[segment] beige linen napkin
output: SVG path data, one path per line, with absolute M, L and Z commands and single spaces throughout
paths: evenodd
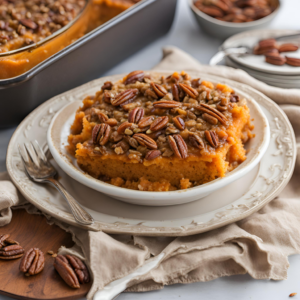
M 289 265 L 288 256 L 293 254 L 300 253 L 300 188 L 298 183 L 300 179 L 300 167 L 296 165 L 295 173 L 289 184 L 278 198 L 274 200 L 258 212 L 241 221 L 209 232 L 187 237 L 137 237 L 126 235 L 108 235 L 102 232 L 85 231 L 59 222 L 51 217 L 47 216 L 50 223 L 55 223 L 71 233 L 77 246 L 72 249 L 60 248 L 61 253 L 71 252 L 85 258 L 93 275 L 93 285 L 88 295 L 88 299 L 92 298 L 96 291 L 113 281 L 131 273 L 141 266 L 149 259 L 158 255 L 163 252 L 165 256 L 157 268 L 131 282 L 127 291 L 146 291 L 163 288 L 163 286 L 178 283 L 188 283 L 198 281 L 207 281 L 223 276 L 249 273 L 253 278 L 281 280 L 286 279 Z M 162 61 L 156 68 L 166 70 L 197 70 L 213 75 L 221 76 L 250 85 L 268 96 L 279 104 L 284 104 L 282 107 L 287 114 L 294 127 L 296 135 L 300 137 L 300 90 L 288 90 L 271 87 L 256 80 L 243 71 L 223 66 L 210 67 L 204 66 L 184 52 L 174 47 L 166 47 L 164 51 L 164 57 Z M 37 211 L 30 205 L 26 204 L 10 181 L 0 181 L 0 226 L 9 223 L 11 216 L 10 206 L 22 205 L 32 213 Z

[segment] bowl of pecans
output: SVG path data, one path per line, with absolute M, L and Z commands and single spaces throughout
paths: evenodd
M 279 0 L 190 0 L 190 7 L 200 27 L 202 28 L 211 35 L 224 39 L 236 34 L 244 31 L 263 28 L 270 23 L 277 14 L 280 8 L 280 4 Z

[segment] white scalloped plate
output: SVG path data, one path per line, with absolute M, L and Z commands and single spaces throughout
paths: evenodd
M 92 215 L 96 221 L 93 225 L 85 228 L 92 230 L 100 230 L 110 233 L 125 233 L 138 235 L 167 236 L 184 236 L 208 231 L 242 219 L 248 216 L 259 209 L 279 194 L 288 182 L 294 169 L 296 154 L 296 144 L 292 127 L 286 116 L 276 104 L 259 92 L 245 85 L 222 78 L 199 73 L 190 73 L 192 75 L 216 82 L 217 81 L 225 83 L 249 95 L 257 101 L 268 119 L 271 131 L 271 138 L 269 146 L 259 165 L 246 175 L 236 181 L 200 200 L 180 205 L 161 207 L 140 206 L 121 202 L 82 185 L 68 176 L 56 165 L 59 171 L 60 179 L 69 191 Z M 62 197 L 53 189 L 46 185 L 35 183 L 29 180 L 24 171 L 17 149 L 17 144 L 36 139 L 42 145 L 46 145 L 46 133 L 52 118 L 62 107 L 73 101 L 80 100 L 86 95 L 95 93 L 108 78 L 100 78 L 51 99 L 40 106 L 24 119 L 15 132 L 10 141 L 7 153 L 7 169 L 13 181 L 27 200 L 46 213 L 70 224 L 77 226 Z

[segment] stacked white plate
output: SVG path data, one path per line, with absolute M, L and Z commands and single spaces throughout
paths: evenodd
M 239 55 L 233 54 L 226 57 L 226 64 L 231 67 L 242 69 L 255 78 L 270 85 L 283 88 L 300 88 L 300 67 L 294 67 L 286 64 L 282 66 L 273 65 L 265 62 L 265 57 L 262 55 Z M 266 29 L 264 30 L 258 30 L 245 32 L 233 36 L 226 40 L 222 46 L 223 49 L 234 47 L 245 46 L 252 48 L 258 43 L 258 41 L 263 39 L 280 37 L 286 35 L 290 35 L 299 33 L 299 31 Z M 282 53 L 283 56 L 288 56 L 298 58 L 300 58 L 300 48 L 299 51 Z M 287 40 L 280 40 L 280 43 L 292 42 L 299 46 L 300 42 L 300 37 L 299 39 Z

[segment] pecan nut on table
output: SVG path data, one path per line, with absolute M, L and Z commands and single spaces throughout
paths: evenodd
M 0 235 L 0 259 L 5 260 L 11 260 L 19 258 L 23 256 L 24 252 L 24 250 L 22 246 L 20 246 L 18 242 L 14 240 L 10 239 L 10 235 L 8 234 L 4 234 Z
M 45 259 L 43 252 L 39 249 L 37 248 L 31 248 L 30 250 L 26 252 L 21 261 L 20 266 L 19 268 L 21 272 L 25 273 L 25 275 L 30 276 L 35 275 L 39 273 L 44 269 Z
M 199 10 L 208 15 L 219 20 L 223 21 L 236 23 L 251 22 L 262 18 L 267 16 L 273 12 L 276 8 L 267 0 L 198 0 L 193 3 Z
M 296 67 L 300 67 L 300 58 L 296 57 L 292 57 L 289 55 L 282 55 L 282 53 L 290 52 L 294 52 L 298 50 L 299 46 L 295 44 L 291 43 L 278 44 L 277 40 L 270 38 L 272 39 L 268 39 L 262 40 L 254 47 L 253 53 L 257 55 L 265 55 L 265 60 L 267 63 L 280 66 L 286 64 Z
M 59 255 L 55 258 L 54 267 L 60 275 L 63 280 L 64 280 L 66 284 L 73 288 L 80 288 L 80 283 L 82 284 L 87 283 L 90 281 L 90 277 L 89 272 L 86 266 L 78 257 L 70 255 L 62 256 L 64 255 Z

